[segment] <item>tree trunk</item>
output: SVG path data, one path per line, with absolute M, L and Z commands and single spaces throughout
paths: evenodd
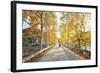
M 70 35 L 69 32 L 69 25 L 66 27 L 68 27 L 67 32 L 67 37 L 68 35 L 67 40 L 67 46 L 69 47 L 70 42 L 69 35 Z
M 41 50 L 43 46 L 43 12 L 41 12 L 41 44 L 40 42 L 41 46 Z
M 78 39 L 78 48 L 81 49 L 80 39 Z
M 85 44 L 84 42 L 85 50 L 87 50 L 86 42 Z
M 49 46 L 48 41 L 48 27 L 46 25 L 46 38 L 47 48 Z

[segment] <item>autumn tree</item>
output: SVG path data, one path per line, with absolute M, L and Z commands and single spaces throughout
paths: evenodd
M 90 28 L 89 30 L 90 24 L 89 26 L 90 20 L 90 14 L 89 13 L 85 13 L 71 12 L 66 12 L 68 13 L 64 13 L 61 19 L 62 21 L 62 25 L 67 25 L 63 27 L 66 27 L 62 29 L 65 29 L 62 34 L 62 39 L 64 40 L 68 43 L 72 44 L 76 44 L 77 42 L 77 46 L 80 50 L 81 49 L 83 45 L 83 41 L 86 49 L 86 45 L 87 41 L 86 41 L 88 38 L 88 44 L 90 40 L 90 30 L 89 32 Z M 65 40 L 63 35 L 64 35 L 64 32 L 65 34 L 65 37 L 67 37 Z M 67 32 L 66 34 L 65 31 Z M 67 38 L 67 41 L 66 40 Z
M 46 43 L 46 46 L 50 46 L 48 45 L 51 44 L 55 43 L 56 36 L 55 38 L 56 34 L 55 36 L 55 28 L 56 20 L 55 13 L 53 12 L 46 11 L 42 11 L 28 10 L 23 10 L 22 18 L 24 21 L 25 17 L 30 16 L 31 17 L 31 21 L 32 21 L 30 24 L 31 27 L 27 29 L 29 30 L 22 33 L 24 34 L 27 33 L 25 34 L 30 33 L 31 34 L 30 37 L 32 37 L 36 39 L 37 39 L 37 40 L 40 44 L 41 48 L 41 50 Z M 27 38 L 26 35 L 23 35 L 23 37 Z

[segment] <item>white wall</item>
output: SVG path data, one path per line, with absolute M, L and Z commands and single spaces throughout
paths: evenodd
M 10 1 L 12 0 L 0 0 L 0 73 L 11 73 L 10 70 Z M 100 12 L 100 1 L 98 0 L 31 0 L 31 1 L 46 2 L 50 2 L 54 3 L 52 2 L 59 3 L 74 4 L 79 4 L 94 5 L 98 5 L 99 7 L 99 14 Z M 34 72 L 35 73 L 53 73 L 51 72 L 58 73 L 90 73 L 94 72 L 98 73 L 100 72 L 100 68 L 99 70 L 100 67 L 97 68 L 89 68 L 75 69 L 58 70 L 46 71 L 42 71 Z M 99 54 L 100 56 L 100 47 L 99 45 L 98 52 L 99 50 Z M 100 31 L 100 25 L 98 26 L 99 30 L 97 31 Z M 97 36 L 100 37 L 100 34 Z M 99 56 L 99 61 L 100 61 L 100 57 Z M 99 17 L 98 21 L 100 18 L 100 17 Z M 100 23 L 99 21 L 98 25 Z M 32 73 L 33 73 L 33 72 L 29 72 Z M 100 14 L 98 15 L 100 16 Z M 100 40 L 99 38 L 98 40 Z M 99 42 L 100 44 L 100 41 Z

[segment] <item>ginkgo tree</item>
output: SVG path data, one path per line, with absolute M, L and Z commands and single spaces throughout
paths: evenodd
M 47 47 L 48 46 L 55 43 L 56 38 L 56 34 L 55 31 L 56 33 L 55 27 L 56 23 L 56 19 L 55 12 L 45 11 L 39 11 L 35 10 L 37 11 L 33 10 L 23 10 L 22 15 L 22 20 L 23 20 L 28 16 L 30 16 L 31 19 L 30 28 L 22 30 L 26 32 L 23 32 L 23 42 L 29 42 L 25 40 L 27 39 L 28 41 L 28 38 L 33 38 L 30 40 L 34 39 L 38 41 L 37 43 L 40 43 L 41 50 L 45 45 Z
M 85 47 L 85 50 L 87 50 L 86 46 L 88 45 L 86 44 L 90 44 L 91 38 L 91 34 L 89 26 L 90 28 L 90 13 L 86 13 L 76 12 L 66 12 L 68 13 L 63 13 L 63 15 L 61 19 L 62 21 L 62 26 L 64 26 L 64 27 L 60 29 L 63 29 L 62 33 L 62 37 L 61 40 L 62 38 L 64 43 L 65 41 L 67 45 L 73 45 L 79 48 L 80 49 L 82 49 L 82 47 Z
M 74 47 L 77 48 L 82 49 L 84 46 L 86 51 L 89 44 L 90 46 L 91 42 L 91 27 L 90 29 L 91 22 L 90 24 L 91 19 L 89 18 L 91 18 L 91 14 L 90 13 L 80 12 L 61 12 L 47 11 L 31 10 L 23 10 L 22 13 L 22 20 L 24 20 L 28 15 L 31 19 L 31 23 L 29 25 L 31 26 L 27 29 L 24 29 L 23 32 L 23 41 L 27 43 L 30 41 L 27 39 L 31 38 L 35 39 L 37 43 L 39 43 L 41 47 L 41 50 L 45 45 L 46 47 L 52 44 L 55 44 L 57 40 L 59 40 L 60 41 L 62 45 L 72 46 L 76 46 Z M 60 26 L 59 27 L 60 38 L 58 39 L 57 37 L 57 33 L 56 35 L 57 31 L 58 33 L 57 26 Z M 60 18 L 59 21 L 57 19 L 59 18 L 57 17 L 56 13 L 60 14 Z M 60 22 L 59 24 L 61 25 L 58 25 L 58 22 Z

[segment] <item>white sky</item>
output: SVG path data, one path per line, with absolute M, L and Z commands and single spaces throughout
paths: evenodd
M 57 33 L 56 31 L 57 38 L 60 38 L 61 35 L 60 34 L 59 28 L 61 24 L 60 17 L 61 17 L 61 13 L 60 12 L 56 12 L 57 24 Z

